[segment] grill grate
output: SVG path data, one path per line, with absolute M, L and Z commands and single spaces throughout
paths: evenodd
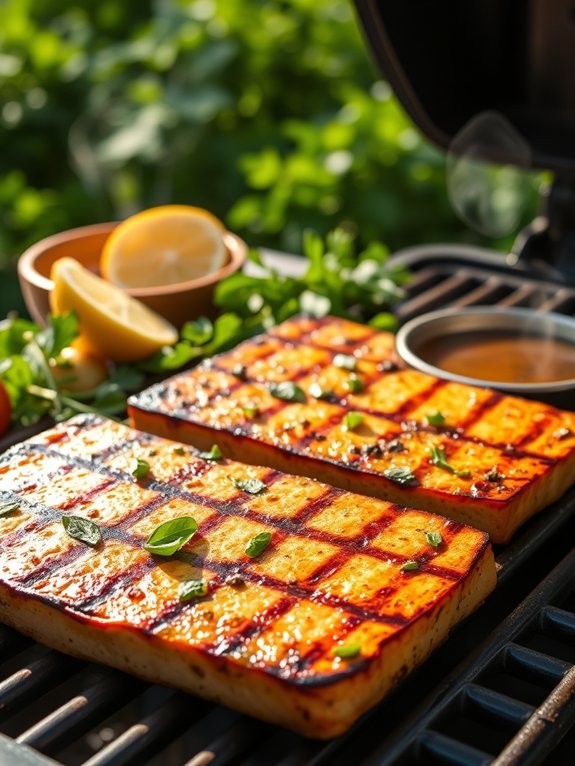
M 570 315 L 575 314 L 575 288 L 531 276 L 507 265 L 505 257 L 473 248 L 462 249 L 454 246 L 423 246 L 402 251 L 395 256 L 394 261 L 410 268 L 414 276 L 406 291 L 406 295 L 396 312 L 402 323 L 425 312 L 441 308 L 464 308 L 482 305 L 532 308 L 542 313 L 555 312 Z
M 448 690 L 438 706 L 431 709 L 421 706 L 422 713 L 410 722 L 410 732 L 401 735 L 398 744 L 384 743 L 366 762 L 366 766 L 427 766 L 491 764 L 501 766 L 538 764 L 572 725 L 575 713 L 575 612 L 560 606 L 575 598 L 575 551 L 572 551 L 486 642 L 484 646 L 469 663 L 456 669 L 446 684 Z
M 87 766 L 304 766 L 430 766 L 495 764 L 499 766 L 571 766 L 575 759 L 575 737 L 568 735 L 557 745 L 575 718 L 575 550 L 571 551 L 575 530 L 575 492 L 570 493 L 546 513 L 532 519 L 508 546 L 497 551 L 500 585 L 487 604 L 455 631 L 455 636 L 383 702 L 367 714 L 349 733 L 329 743 L 313 742 L 193 697 L 134 679 L 112 670 L 69 658 L 44 648 L 6 628 L 0 627 L 0 764 Z M 449 246 L 406 251 L 395 259 L 411 268 L 415 276 L 397 313 L 402 321 L 438 307 L 484 305 L 530 306 L 542 311 L 575 312 L 575 289 L 533 279 L 518 270 L 509 269 L 502 257 L 470 249 L 465 253 Z M 566 555 L 561 564 L 549 573 L 553 562 Z M 510 607 L 519 604 L 509 618 Z

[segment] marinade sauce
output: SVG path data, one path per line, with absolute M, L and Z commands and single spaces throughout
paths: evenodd
M 532 335 L 522 335 L 507 331 L 469 331 L 427 340 L 420 345 L 417 350 L 420 357 L 427 362 L 446 371 L 487 381 L 526 384 L 544 383 L 575 378 L 575 344 L 563 340 Z

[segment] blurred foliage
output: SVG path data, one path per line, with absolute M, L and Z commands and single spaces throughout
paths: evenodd
M 380 238 L 393 248 L 419 242 L 473 238 L 452 212 L 445 191 L 445 156 L 420 137 L 371 63 L 348 0 L 86 0 L 78 5 L 66 0 L 3 0 L 0 7 L 0 262 L 6 263 L 28 244 L 52 232 L 87 223 L 123 217 L 146 206 L 180 201 L 210 208 L 252 244 L 300 251 L 303 231 L 310 226 L 322 235 L 339 223 L 357 232 L 364 243 Z

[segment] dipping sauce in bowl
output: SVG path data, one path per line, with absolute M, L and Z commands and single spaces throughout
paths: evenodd
M 521 384 L 542 383 L 575 379 L 575 344 L 561 339 L 529 335 L 503 331 L 473 331 L 453 334 L 446 337 L 431 338 L 420 345 L 417 350 L 423 360 L 443 370 L 463 376 L 471 374 L 476 378 L 486 381 Z
M 491 387 L 522 396 L 546 401 L 568 409 L 575 409 L 575 319 L 557 314 L 544 314 L 528 309 L 477 308 L 464 310 L 449 309 L 428 313 L 406 323 L 398 332 L 396 346 L 399 356 L 411 367 L 438 377 L 458 382 Z

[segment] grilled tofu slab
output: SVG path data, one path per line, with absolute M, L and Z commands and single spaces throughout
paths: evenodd
M 318 479 L 345 489 L 435 512 L 487 531 L 494 542 L 505 543 L 525 520 L 562 495 L 575 480 L 575 413 L 560 411 L 550 406 L 504 395 L 491 390 L 444 381 L 417 371 L 398 368 L 394 358 L 394 336 L 346 320 L 330 318 L 315 320 L 301 317 L 290 320 L 220 356 L 157 385 L 130 399 L 129 411 L 133 423 L 140 429 L 207 448 L 216 440 L 226 456 Z
M 495 586 L 495 565 L 486 534 L 444 518 L 356 495 L 303 478 L 220 459 L 202 459 L 195 450 L 100 418 L 80 417 L 60 425 L 10 450 L 0 460 L 0 620 L 56 649 L 123 669 L 152 681 L 169 684 L 314 737 L 329 738 L 346 730 L 358 717 L 428 655 L 458 621 L 475 609 Z M 147 551 L 144 543 L 159 524 L 182 517 L 193 517 L 198 532 L 178 551 L 164 557 Z M 89 543 L 68 534 L 63 517 L 86 520 L 98 526 L 102 540 Z M 201 581 L 202 590 L 184 601 L 181 588 L 192 580 Z M 254 551 L 253 539 L 269 534 L 269 546 Z

